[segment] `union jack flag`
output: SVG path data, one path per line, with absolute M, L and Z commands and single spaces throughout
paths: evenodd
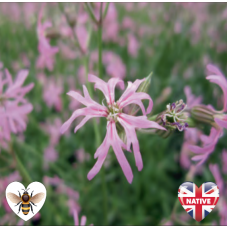
M 193 182 L 183 182 L 185 183 L 181 184 L 178 190 L 178 197 L 181 204 L 188 214 L 198 222 L 202 220 L 213 210 L 217 203 L 219 199 L 219 189 L 217 185 L 215 183 L 211 182 L 206 182 L 202 184 L 199 189 Z

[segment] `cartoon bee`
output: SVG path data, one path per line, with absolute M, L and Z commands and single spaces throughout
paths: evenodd
M 24 215 L 27 215 L 29 212 L 31 206 L 31 210 L 34 215 L 33 210 L 32 203 L 35 207 L 36 206 L 38 205 L 34 205 L 38 203 L 44 198 L 45 194 L 43 193 L 39 193 L 34 196 L 32 196 L 34 191 L 32 191 L 31 196 L 28 194 L 28 190 L 30 189 L 21 189 L 24 191 L 22 195 L 22 197 L 19 191 L 19 198 L 16 194 L 12 193 L 7 193 L 7 197 L 9 198 L 12 203 L 16 203 L 15 207 L 16 205 L 17 207 L 20 203 L 18 214 L 19 214 L 22 206 L 22 211 Z

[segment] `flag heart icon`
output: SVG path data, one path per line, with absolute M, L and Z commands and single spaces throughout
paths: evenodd
M 24 185 L 19 182 L 12 182 L 7 186 L 5 194 L 6 194 L 6 199 L 10 207 L 14 212 L 16 214 L 22 219 L 25 221 L 27 221 L 37 214 L 39 212 L 43 205 L 46 199 L 46 189 L 44 185 L 42 183 L 38 182 L 33 182 L 28 185 L 25 189 Z
M 187 213 L 194 219 L 199 222 L 202 220 L 213 210 L 217 203 L 219 199 L 219 189 L 217 185 L 215 183 L 211 182 L 206 182 L 202 184 L 199 188 L 192 182 L 183 182 L 185 183 L 181 184 L 178 190 L 178 197 L 181 204 Z

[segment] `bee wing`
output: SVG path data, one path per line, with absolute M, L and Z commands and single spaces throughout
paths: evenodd
M 21 200 L 21 198 L 15 194 L 13 193 L 7 193 L 7 197 L 9 198 L 12 203 L 18 204 Z
M 34 204 L 38 203 L 44 198 L 45 194 L 43 193 L 39 193 L 37 194 L 30 199 L 30 202 L 31 200 Z

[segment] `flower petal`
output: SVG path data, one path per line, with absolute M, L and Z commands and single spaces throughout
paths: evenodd
M 112 138 L 113 136 L 112 144 L 113 150 L 121 167 L 123 171 L 125 176 L 129 183 L 132 183 L 133 178 L 133 174 L 130 166 L 127 160 L 121 147 L 122 147 L 122 141 L 119 137 L 117 133 L 115 122 L 112 122 L 111 124 Z
M 222 120 L 218 118 L 216 118 L 214 119 L 217 124 L 221 127 L 223 128 L 227 128 L 227 120 Z
M 123 126 L 126 133 L 127 139 L 127 149 L 130 150 L 131 143 L 133 146 L 134 155 L 135 159 L 136 165 L 139 171 L 141 171 L 143 167 L 143 163 L 141 154 L 139 148 L 139 144 L 135 130 L 135 127 L 129 124 L 122 119 L 120 118 L 118 118 L 118 120 L 122 126 Z
M 146 116 L 132 116 L 122 113 L 118 116 L 121 117 L 125 121 L 131 125 L 135 126 L 135 128 L 154 128 L 162 130 L 166 130 L 165 128 L 161 126 L 157 123 L 153 121 L 148 120 Z
M 75 226 L 79 226 L 79 223 L 78 214 L 76 210 L 75 208 L 73 213 Z
M 196 166 L 200 166 L 201 165 L 207 160 L 208 156 L 208 154 L 203 154 L 205 155 L 199 155 L 192 157 L 192 160 L 195 161 L 201 161 L 199 162 L 198 162 Z
M 118 105 L 119 104 L 130 97 L 131 95 L 135 93 L 139 86 L 144 80 L 145 82 L 145 78 L 141 80 L 138 79 L 134 81 L 136 82 L 132 83 L 133 82 L 128 82 L 128 86 L 127 88 L 122 95 L 118 101 Z
M 124 83 L 121 79 L 117 78 L 111 78 L 108 82 L 108 83 L 105 82 L 99 78 L 91 74 L 88 75 L 88 80 L 95 83 L 94 88 L 96 89 L 97 87 L 100 91 L 101 90 L 105 97 L 108 104 L 112 104 L 115 100 L 115 86 L 119 83 L 122 90 L 124 87 Z
M 121 102 L 118 102 L 119 108 L 121 109 L 126 106 L 130 104 L 134 103 L 138 105 L 139 105 L 142 110 L 143 114 L 145 115 L 151 112 L 151 111 L 153 107 L 153 102 L 150 96 L 147 94 L 143 92 L 138 92 L 133 94 L 129 97 Z M 145 113 L 145 108 L 141 106 L 143 105 L 141 101 L 142 100 L 144 100 L 145 99 L 149 100 L 149 104 L 146 112 Z
M 102 143 L 100 147 L 97 149 L 100 151 L 102 151 L 102 153 L 100 153 L 96 162 L 92 169 L 90 170 L 87 176 L 87 177 L 89 180 L 93 179 L 93 178 L 100 170 L 104 162 L 108 152 L 109 148 L 110 145 L 106 145 Z
M 74 132 L 75 134 L 78 130 L 79 129 L 83 126 L 84 126 L 84 124 L 90 119 L 94 117 L 92 116 L 87 116 L 80 122 L 81 123 L 77 125 L 74 130 Z
M 210 64 L 208 64 L 207 67 L 206 67 L 210 74 L 223 75 L 221 71 L 220 72 L 219 68 L 214 65 Z
M 91 108 L 91 107 L 87 107 L 85 108 L 79 109 L 74 112 L 73 113 L 69 119 L 61 126 L 60 131 L 62 135 L 67 129 L 68 129 L 71 124 L 77 117 L 81 116 L 85 115 L 83 116 L 88 116 L 88 115 L 92 117 L 101 117 L 103 116 L 101 112 L 98 111 Z
M 218 85 L 219 85 L 223 92 L 224 101 L 223 104 L 224 104 L 223 107 L 223 111 L 227 111 L 227 82 L 226 78 L 222 75 L 209 75 L 211 76 L 207 76 L 206 79 L 213 83 L 217 84 Z
M 86 224 L 86 220 L 87 220 L 86 216 L 82 216 L 81 219 L 80 225 L 83 226 L 87 225 Z

